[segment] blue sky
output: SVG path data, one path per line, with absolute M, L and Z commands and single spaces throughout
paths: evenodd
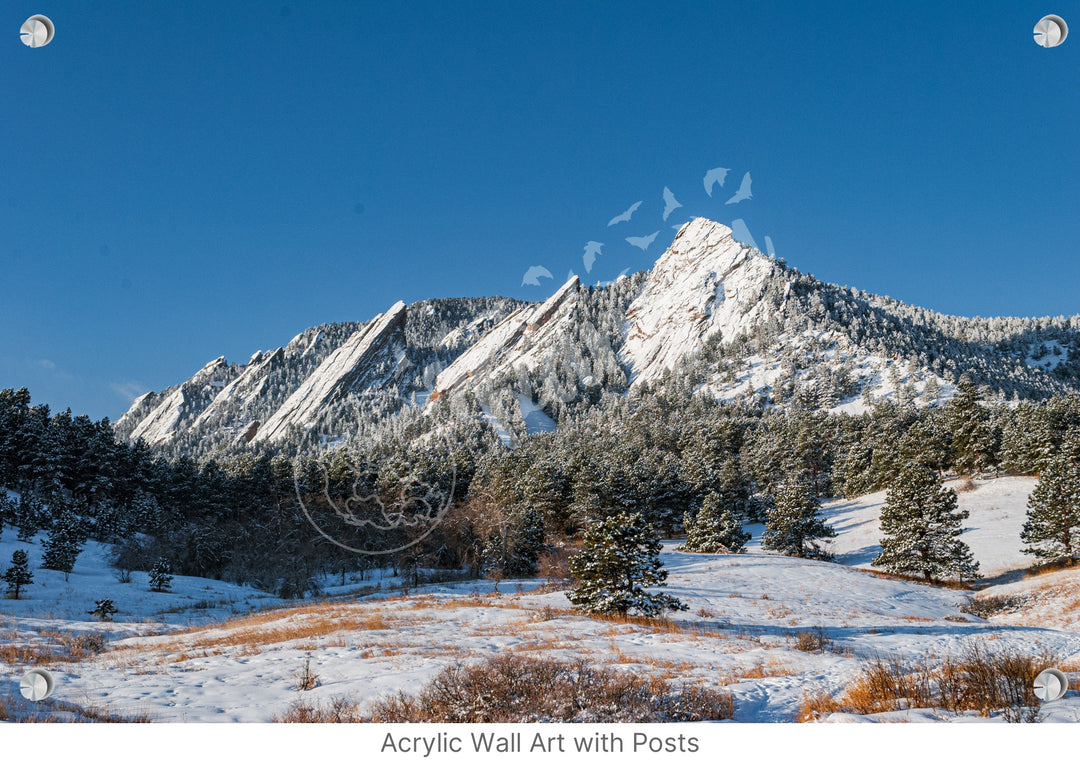
M 591 283 L 650 266 L 674 236 L 673 225 L 700 214 L 728 223 L 741 217 L 761 246 L 766 234 L 789 263 L 818 277 L 964 316 L 1080 314 L 1077 226 L 1080 222 L 1080 36 L 1051 51 L 1035 46 L 1030 30 L 1043 14 L 1058 13 L 1080 30 L 1080 2 L 1040 3 L 570 2 L 73 2 L 42 0 L 41 4 L 1 2 L 0 65 L 7 103 L 0 131 L 0 386 L 28 385 L 36 402 L 115 420 L 135 393 L 179 382 L 220 353 L 233 361 L 284 343 L 303 328 L 328 321 L 369 319 L 396 301 L 462 295 L 547 296 L 573 269 Z M 17 28 L 34 12 L 51 16 L 57 36 L 46 48 L 22 47 Z M 724 190 L 705 196 L 704 171 L 731 168 Z M 746 171 L 753 177 L 753 200 L 725 206 Z M 582 266 L 583 245 L 593 239 L 606 245 L 590 274 Z M 522 288 L 522 276 L 531 265 L 546 266 L 555 278 Z M 661 193 L 666 185 L 684 206 L 663 223 Z M 609 219 L 642 199 L 631 223 L 608 228 Z M 645 253 L 623 241 L 661 231 Z

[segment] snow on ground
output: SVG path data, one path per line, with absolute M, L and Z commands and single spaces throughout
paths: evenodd
M 804 698 L 824 692 L 837 695 L 856 678 L 869 658 L 896 656 L 910 663 L 959 653 L 976 638 L 989 648 L 1036 655 L 1050 649 L 1064 666 L 1080 657 L 1080 569 L 1019 579 L 1017 572 L 976 593 L 886 578 L 866 571 L 881 494 L 828 505 L 829 520 L 842 532 L 836 547 L 844 562 L 828 563 L 771 555 L 754 546 L 744 555 L 694 555 L 675 551 L 678 542 L 666 542 L 662 557 L 670 574 L 666 587 L 689 607 L 657 623 L 613 621 L 583 616 L 571 608 L 563 591 L 534 580 L 501 583 L 497 594 L 489 581 L 429 585 L 409 593 L 381 585 L 351 583 L 333 592 L 349 593 L 290 605 L 247 588 L 199 579 L 176 578 L 172 594 L 149 593 L 144 574 L 134 574 L 131 584 L 119 584 L 104 563 L 104 548 L 90 543 L 70 577 L 37 569 L 40 547 L 30 547 L 36 580 L 27 601 L 0 600 L 0 643 L 47 638 L 50 630 L 105 631 L 108 650 L 77 662 L 47 663 L 59 680 L 55 701 L 108 709 L 126 717 L 144 714 L 157 721 L 270 721 L 298 701 L 323 705 L 344 696 L 367 708 L 372 700 L 401 691 L 414 692 L 447 665 L 501 653 L 589 659 L 616 669 L 727 688 L 734 695 L 738 721 L 793 721 Z M 983 530 L 983 563 L 1002 568 L 1024 562 L 1014 548 L 993 549 L 993 542 L 1005 542 L 1033 480 L 1015 479 L 979 483 L 976 491 L 962 494 L 962 505 L 972 510 L 973 537 Z M 16 683 L 27 665 L 14 662 L 0 673 L 0 699 L 15 716 L 25 711 Z M 974 716 L 916 709 L 878 716 L 873 720 L 984 721 Z M 1080 698 L 1075 691 L 1045 708 L 1047 720 L 1080 721 Z M 114 623 L 88 623 L 92 600 L 107 593 L 123 612 Z M 824 649 L 808 652 L 795 649 L 799 636 L 810 630 L 824 636 Z M 0 565 L 20 546 L 10 530 L 0 534 Z M 301 692 L 297 676 L 308 665 L 319 681 L 315 688 Z M 986 619 L 964 612 L 973 599 L 993 606 L 1000 596 L 1006 600 L 999 608 L 978 609 Z M 865 720 L 848 714 L 832 714 L 830 721 Z
M 970 512 L 962 539 L 969 544 L 984 576 L 993 576 L 1007 571 L 1030 566 L 1034 558 L 1022 552 L 1021 530 L 1026 519 L 1027 499 L 1039 479 L 1032 477 L 1002 477 L 990 480 L 971 479 L 974 491 L 963 491 L 962 480 L 949 481 L 947 485 L 958 489 L 959 508 Z M 839 534 L 830 547 L 838 562 L 845 565 L 868 568 L 871 562 L 880 552 L 880 514 L 887 494 L 883 491 L 850 500 L 835 500 L 825 503 L 823 511 L 826 520 Z
M 523 394 L 519 394 L 518 399 L 520 409 L 528 434 L 555 432 L 556 424 L 554 420 L 543 412 L 540 406 L 535 402 Z

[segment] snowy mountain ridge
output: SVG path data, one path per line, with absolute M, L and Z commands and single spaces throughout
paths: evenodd
M 718 399 L 861 413 L 876 399 L 927 404 L 946 399 L 961 376 L 968 373 L 992 398 L 1039 398 L 1080 389 L 1080 318 L 965 318 L 943 315 L 880 296 L 820 281 L 735 240 L 729 227 L 700 217 L 684 225 L 651 270 L 601 288 L 585 286 L 572 276 L 545 301 L 533 304 L 498 297 L 398 303 L 368 323 L 327 324 L 302 332 L 284 348 L 256 353 L 245 366 L 215 358 L 184 384 L 139 397 L 116 425 L 118 435 L 176 453 L 196 454 L 261 445 L 299 444 L 309 433 L 322 440 L 357 432 L 357 416 L 377 424 L 426 399 L 425 415 L 440 407 L 486 419 L 512 444 L 520 434 L 549 428 L 562 417 L 609 394 L 633 396 L 636 389 L 670 380 L 681 389 L 705 391 Z

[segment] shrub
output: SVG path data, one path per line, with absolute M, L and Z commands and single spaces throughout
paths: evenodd
M 956 713 L 975 711 L 985 717 L 999 711 L 1007 722 L 1034 722 L 1039 720 L 1039 702 L 1034 693 L 1034 680 L 1040 672 L 1058 661 L 1049 651 L 1038 655 L 1021 654 L 1005 651 L 991 652 L 977 640 L 968 644 L 960 655 L 947 657 L 934 666 L 927 659 L 911 664 L 899 658 L 879 658 L 870 662 L 859 677 L 845 690 L 838 700 L 816 697 L 804 699 L 799 715 L 800 720 L 812 720 L 814 712 L 848 712 L 866 715 L 913 708 L 934 708 Z
M 729 693 L 707 687 L 685 686 L 675 690 L 667 681 L 609 669 L 594 667 L 584 660 L 568 662 L 547 658 L 500 655 L 474 665 L 453 664 L 447 667 L 415 695 L 400 694 L 372 703 L 371 719 L 378 722 L 503 723 L 550 721 L 567 722 L 649 722 L 714 720 L 732 718 L 735 704 Z
M 75 662 L 88 655 L 94 655 L 102 653 L 106 648 L 104 635 L 101 633 L 87 633 L 77 635 L 69 640 L 69 654 Z
M 823 627 L 816 627 L 812 630 L 799 632 L 795 648 L 801 651 L 811 653 L 823 653 L 828 645 L 831 641 L 827 636 Z
M 343 696 L 337 696 L 330 699 L 327 705 L 318 704 L 314 705 L 301 700 L 293 702 L 284 714 L 272 717 L 272 721 L 280 723 L 356 723 L 364 720 L 359 713 L 356 701 Z
M 95 608 L 89 613 L 103 621 L 111 620 L 113 615 L 119 612 L 114 603 L 109 597 L 95 601 Z
M 307 691 L 316 688 L 319 684 L 319 680 L 320 676 L 311 669 L 311 658 L 309 654 L 305 661 L 304 667 L 295 674 L 296 684 L 294 688 L 298 691 Z
M 1024 597 L 1015 595 L 996 595 L 973 599 L 960 609 L 964 612 L 982 618 L 988 618 L 994 615 L 1005 613 L 1010 613 L 1021 610 L 1025 603 Z

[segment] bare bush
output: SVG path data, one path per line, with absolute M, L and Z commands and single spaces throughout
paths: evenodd
M 1036 656 L 1002 652 L 990 652 L 977 641 L 968 645 L 959 659 L 947 658 L 940 667 L 938 680 L 941 707 L 956 712 L 975 710 L 985 717 L 1000 709 L 1005 719 L 1011 722 L 1033 722 L 1038 720 L 1040 702 L 1034 693 L 1034 680 L 1041 671 L 1054 665 L 1057 661 L 1048 651 Z
M 959 480 L 954 489 L 959 493 L 966 493 L 976 491 L 977 486 L 971 477 L 966 477 L 960 480 Z
M 415 695 L 401 694 L 373 703 L 370 719 L 377 722 L 503 723 L 551 721 L 574 722 L 652 722 L 726 719 L 734 715 L 734 703 L 729 693 L 709 688 L 688 686 L 675 689 L 665 680 L 592 666 L 583 660 L 572 662 L 512 655 L 501 655 L 473 665 L 453 664 L 445 669 Z
M 102 653 L 106 648 L 105 636 L 101 633 L 86 633 L 74 636 L 70 639 L 68 644 L 70 657 L 74 661 L 79 661 L 85 657 Z
M 272 721 L 280 723 L 356 723 L 364 720 L 359 713 L 356 701 L 343 696 L 336 696 L 331 698 L 328 704 L 311 704 L 299 699 L 291 704 L 284 713 L 273 717 Z
M 797 650 L 810 653 L 818 653 L 823 654 L 831 641 L 822 627 L 816 627 L 811 630 L 799 632 L 795 646 Z
M 304 667 L 295 674 L 296 683 L 294 687 L 295 691 L 307 691 L 316 688 L 319 684 L 319 675 L 311 670 L 311 658 L 309 654 L 305 661 Z
M 1023 608 L 1025 601 L 1023 597 L 1016 595 L 996 595 L 973 599 L 960 609 L 964 612 L 985 619 L 998 614 L 1017 612 Z

